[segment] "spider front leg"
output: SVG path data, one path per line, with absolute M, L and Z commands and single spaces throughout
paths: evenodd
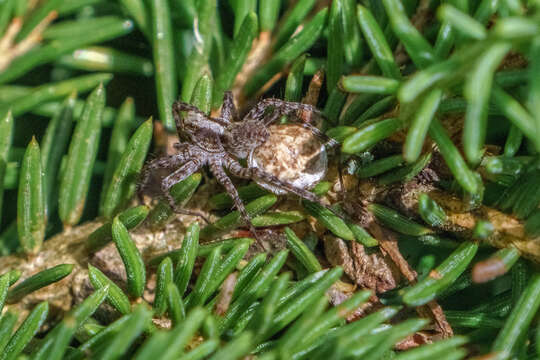
M 237 110 L 234 103 L 233 95 L 231 91 L 226 91 L 223 98 L 223 104 L 222 106 L 220 119 L 226 122 L 231 122 L 238 118 L 237 111 Z
M 230 123 L 220 118 L 214 118 L 208 115 L 195 106 L 181 101 L 177 101 L 173 103 L 172 108 L 173 116 L 175 120 L 176 128 L 179 129 L 183 128 L 182 123 L 182 117 L 181 112 L 193 112 L 208 120 L 215 122 L 223 126 L 226 126 Z
M 209 221 L 202 213 L 195 211 L 185 209 L 176 204 L 176 201 L 170 193 L 170 188 L 174 185 L 184 180 L 195 172 L 201 168 L 200 162 L 191 160 L 187 162 L 171 174 L 163 179 L 161 183 L 161 189 L 167 200 L 170 206 L 175 213 L 186 215 L 196 216 L 202 218 L 207 224 Z
M 228 177 L 223 168 L 221 163 L 211 162 L 209 165 L 211 171 L 214 175 L 218 181 L 225 189 L 232 199 L 236 208 L 240 213 L 243 219 L 249 227 L 254 236 L 257 241 L 262 247 L 265 251 L 266 248 L 261 240 L 258 235 L 258 233 L 254 227 L 251 222 L 251 218 L 248 213 L 243 203 L 236 188 L 229 177 Z

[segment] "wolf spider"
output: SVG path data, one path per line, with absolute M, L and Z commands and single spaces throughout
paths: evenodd
M 144 166 L 139 187 L 139 195 L 144 190 L 153 172 L 161 168 L 175 170 L 161 181 L 161 190 L 167 199 L 172 209 L 177 213 L 201 216 L 197 213 L 177 206 L 169 191 L 172 186 L 185 179 L 205 165 L 207 165 L 217 180 L 227 191 L 244 220 L 257 239 L 257 234 L 237 190 L 225 170 L 234 176 L 266 183 L 300 197 L 320 204 L 328 208 L 314 193 L 286 182 L 256 167 L 243 167 L 238 160 L 247 158 L 250 153 L 267 141 L 269 134 L 268 126 L 285 116 L 290 116 L 302 110 L 320 114 L 320 112 L 310 105 L 274 99 L 265 99 L 258 102 L 240 121 L 233 101 L 232 92 L 226 92 L 224 98 L 220 117 L 211 117 L 192 105 L 180 101 L 173 103 L 172 110 L 180 142 L 173 145 L 178 153 L 151 160 Z M 329 138 L 309 123 L 298 121 L 303 127 L 308 128 L 328 145 L 335 146 L 339 143 Z

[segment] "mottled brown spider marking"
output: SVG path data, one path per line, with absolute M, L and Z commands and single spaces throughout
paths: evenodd
M 230 92 L 226 92 L 224 98 L 220 118 L 211 117 L 192 105 L 182 102 L 174 102 L 172 109 L 180 141 L 175 148 L 179 153 L 150 161 L 143 167 L 141 180 L 138 187 L 140 195 L 147 185 L 153 172 L 160 168 L 171 169 L 171 173 L 162 180 L 161 189 L 173 210 L 179 213 L 194 215 L 193 212 L 178 207 L 169 193 L 170 188 L 175 184 L 185 179 L 205 165 L 209 166 L 210 170 L 232 198 L 236 207 L 254 235 L 258 237 L 242 202 L 234 185 L 225 172 L 225 168 L 234 176 L 250 179 L 266 185 L 277 193 L 290 192 L 308 200 L 316 202 L 326 207 L 308 188 L 314 185 L 293 180 L 302 177 L 302 168 L 297 166 L 292 168 L 284 179 L 265 171 L 266 164 L 259 163 L 244 167 L 240 164 L 239 159 L 247 158 L 266 144 L 271 134 L 269 127 L 283 116 L 288 116 L 291 120 L 299 122 L 295 115 L 298 111 L 308 111 L 321 114 L 314 106 L 275 99 L 265 99 L 256 104 L 241 121 L 238 121 L 237 112 Z M 338 143 L 328 138 L 312 125 L 300 121 L 298 126 L 307 129 L 327 145 L 334 146 Z M 317 175 L 318 182 L 326 173 L 326 163 Z M 308 149 L 310 153 L 316 149 Z

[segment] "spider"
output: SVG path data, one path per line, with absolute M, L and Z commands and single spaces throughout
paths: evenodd
M 257 234 L 236 188 L 224 169 L 236 177 L 255 180 L 257 183 L 270 185 L 278 193 L 289 192 L 303 198 L 320 204 L 328 208 L 313 192 L 284 181 L 256 166 L 243 167 L 238 159 L 245 159 L 255 150 L 267 141 L 270 135 L 269 126 L 285 116 L 292 116 L 301 109 L 318 114 L 321 113 L 311 105 L 270 98 L 259 101 L 240 121 L 233 101 L 232 92 L 225 93 L 220 117 L 211 117 L 192 105 L 180 101 L 173 103 L 172 110 L 180 141 L 174 145 L 176 154 L 154 159 L 145 164 L 139 184 L 139 195 L 144 190 L 153 172 L 161 168 L 174 170 L 161 181 L 161 190 L 172 208 L 177 213 L 200 216 L 200 214 L 177 206 L 169 191 L 172 186 L 188 177 L 206 165 L 231 197 L 235 206 L 257 239 Z M 328 145 L 333 147 L 339 143 L 329 138 L 309 123 L 298 121 L 303 127 L 307 128 Z

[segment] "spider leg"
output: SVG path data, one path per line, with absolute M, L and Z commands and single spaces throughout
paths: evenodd
M 237 111 L 237 110 L 234 104 L 233 96 L 231 91 L 226 91 L 223 98 L 223 104 L 222 106 L 220 119 L 223 121 L 228 122 L 228 123 L 233 121 L 238 118 Z
M 327 209 L 340 218 L 346 220 L 343 215 L 337 212 L 332 208 L 321 201 L 318 196 L 308 190 L 296 186 L 286 181 L 281 180 L 275 176 L 255 167 L 246 168 L 242 167 L 239 163 L 232 159 L 228 159 L 227 168 L 232 174 L 238 177 L 247 179 L 260 180 L 307 200 L 314 202 Z
M 294 185 L 282 180 L 271 174 L 265 172 L 258 168 L 254 167 L 245 168 L 235 161 L 229 161 L 227 164 L 227 169 L 235 176 L 246 179 L 261 180 L 300 197 L 314 202 L 321 203 L 320 199 L 313 193 L 307 190 L 297 187 Z
M 311 105 L 287 101 L 279 99 L 272 98 L 268 98 L 260 101 L 249 111 L 245 118 L 250 119 L 263 119 L 267 108 L 270 107 L 280 111 L 284 115 L 288 115 L 293 112 L 303 110 L 315 113 L 320 116 L 324 116 L 318 109 Z
M 181 115 L 180 113 L 181 109 L 180 111 L 177 105 L 176 107 L 177 102 L 173 103 L 172 110 L 173 118 L 174 118 L 177 131 L 182 128 Z
M 182 127 L 181 120 L 181 112 L 187 111 L 196 113 L 202 116 L 207 119 L 215 122 L 223 126 L 226 126 L 230 123 L 220 118 L 214 118 L 205 113 L 195 106 L 185 102 L 179 101 L 173 102 L 172 109 L 173 115 L 177 129 L 179 129 Z
M 173 148 L 177 151 L 181 151 L 185 148 L 185 144 L 180 142 L 176 142 L 173 144 Z
M 323 133 L 316 127 L 310 124 L 300 120 L 297 118 L 293 117 L 295 123 L 296 123 L 309 130 L 323 142 L 325 146 L 330 146 L 328 147 L 334 148 L 338 147 L 340 145 L 339 142 Z
M 248 214 L 236 188 L 229 177 L 228 177 L 223 168 L 221 163 L 214 162 L 210 162 L 209 165 L 211 171 L 214 175 L 220 184 L 224 187 L 227 192 L 231 197 L 237 209 L 255 237 L 258 243 L 266 250 L 263 242 L 259 238 L 258 233 L 253 225 L 252 225 L 250 216 Z
M 191 160 L 187 162 L 171 174 L 163 179 L 161 185 L 161 189 L 167 200 L 170 206 L 175 213 L 201 217 L 207 224 L 209 221 L 204 215 L 199 212 L 185 209 L 176 204 L 176 201 L 170 193 L 170 188 L 174 185 L 183 180 L 184 180 L 198 170 L 201 166 L 198 161 Z
M 278 99 L 263 99 L 245 116 L 249 119 L 259 119 L 264 122 L 264 126 L 269 126 L 283 116 L 289 116 L 291 113 L 303 110 L 315 113 L 320 116 L 324 115 L 312 105 L 292 102 L 290 102 Z M 325 146 L 329 146 L 333 148 L 338 146 L 339 143 L 322 132 L 316 127 L 293 116 L 294 122 L 311 131 L 316 136 L 323 141 Z M 265 117 L 265 109 L 272 106 L 274 110 L 271 116 Z
M 172 106 L 173 112 L 174 113 L 178 113 L 176 114 L 180 115 L 180 112 L 187 111 L 195 112 L 205 117 L 208 116 L 198 108 L 195 106 L 185 102 L 181 101 L 175 101 Z
M 184 153 L 177 154 L 156 158 L 146 163 L 143 167 L 141 172 L 141 176 L 137 184 L 137 189 L 138 197 L 142 200 L 143 193 L 147 186 L 153 172 L 159 169 L 173 168 L 178 166 L 186 161 L 186 158 Z M 181 148 L 183 144 L 179 144 L 179 148 Z

